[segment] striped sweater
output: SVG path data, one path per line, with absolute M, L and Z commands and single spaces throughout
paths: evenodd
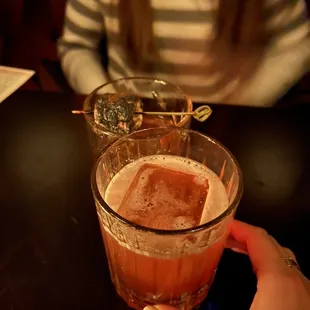
M 116 79 L 126 76 L 151 76 L 167 80 L 177 84 L 187 92 L 195 101 L 206 102 L 222 102 L 226 94 L 236 85 L 234 81 L 215 93 L 207 92 L 210 87 L 219 76 L 207 76 L 203 64 L 206 58 L 206 40 L 211 37 L 214 24 L 214 13 L 217 9 L 215 0 L 183 0 L 173 1 L 151 0 L 151 4 L 154 11 L 153 32 L 156 45 L 158 47 L 161 61 L 152 65 L 152 72 L 134 71 L 125 60 L 127 56 L 125 51 L 119 40 L 119 23 L 115 1 L 109 0 L 67 0 L 66 13 L 63 33 L 58 43 L 58 50 L 63 70 L 72 88 L 79 93 L 88 94 L 95 88 L 111 79 Z M 234 103 L 242 105 L 263 106 L 270 106 L 291 87 L 309 68 L 310 51 L 309 26 L 304 0 L 294 0 L 294 5 L 288 10 L 280 10 L 279 5 L 283 0 L 268 0 L 265 9 L 266 27 L 272 35 L 272 39 L 258 70 L 247 86 L 245 91 L 239 94 Z M 108 41 L 108 73 L 103 69 L 98 46 L 104 34 Z

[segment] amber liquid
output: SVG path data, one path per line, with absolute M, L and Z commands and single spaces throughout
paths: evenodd
M 191 309 L 201 303 L 206 297 L 211 284 L 212 284 L 215 274 L 224 246 L 224 239 L 215 243 L 210 247 L 205 249 L 199 253 L 195 253 L 174 258 L 164 258 L 147 256 L 136 252 L 121 245 L 102 227 L 102 234 L 109 263 L 111 278 L 116 288 L 117 292 L 127 303 L 131 307 L 135 309 L 143 309 L 145 305 L 156 304 L 168 304 L 185 309 Z
M 160 161 L 145 162 L 128 168 L 113 181 L 107 191 L 110 198 L 106 199 L 111 207 L 124 217 L 137 224 L 147 227 L 162 229 L 181 229 L 199 225 L 205 204 L 218 200 L 222 200 L 223 204 L 219 204 L 223 209 L 227 205 L 225 188 L 215 174 L 203 167 L 194 168 L 188 160 L 176 160 L 171 156 L 165 156 L 165 167 L 160 166 Z M 191 309 L 202 302 L 206 297 L 224 247 L 225 236 L 221 236 L 206 246 L 201 248 L 193 246 L 191 250 L 183 253 L 174 251 L 176 245 L 171 244 L 171 253 L 167 252 L 156 255 L 137 250 L 125 243 L 119 242 L 115 236 L 105 229 L 103 222 L 98 214 L 110 269 L 111 277 L 118 293 L 130 306 L 136 309 L 143 309 L 144 306 L 152 304 L 169 304 L 182 309 Z M 193 233 L 188 238 L 196 238 Z M 213 217 L 218 214 L 213 212 Z M 120 196 L 120 190 L 124 192 Z

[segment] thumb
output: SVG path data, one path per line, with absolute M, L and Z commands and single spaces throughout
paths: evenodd
M 279 247 L 272 237 L 264 230 L 260 228 L 235 220 L 230 224 L 229 238 L 234 244 L 234 249 L 238 243 L 239 245 L 238 247 L 241 252 L 246 252 L 249 256 L 254 269 L 256 272 L 258 277 L 264 274 L 278 272 L 282 273 L 288 271 L 282 257 Z

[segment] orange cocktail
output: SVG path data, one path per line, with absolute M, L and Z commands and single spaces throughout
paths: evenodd
M 137 132 L 118 141 L 106 150 L 98 162 L 93 174 L 92 183 L 98 215 L 110 268 L 111 277 L 118 293 L 132 308 L 141 309 L 148 304 L 169 304 L 184 309 L 191 309 L 202 302 L 207 295 L 223 250 L 227 232 L 227 226 L 232 218 L 241 195 L 241 175 L 237 165 L 230 153 L 217 143 L 202 135 L 185 129 L 164 129 L 160 128 Z M 191 148 L 191 143 L 198 144 L 206 150 L 199 161 L 198 152 Z M 208 167 L 205 156 L 209 154 L 212 160 Z M 184 150 L 187 156 L 182 156 Z

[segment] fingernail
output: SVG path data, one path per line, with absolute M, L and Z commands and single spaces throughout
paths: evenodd
M 152 306 L 148 305 L 150 306 L 147 306 L 143 309 L 146 310 L 158 310 L 156 307 Z
M 245 250 L 238 248 L 230 248 L 231 250 L 237 253 L 248 255 L 248 254 Z

